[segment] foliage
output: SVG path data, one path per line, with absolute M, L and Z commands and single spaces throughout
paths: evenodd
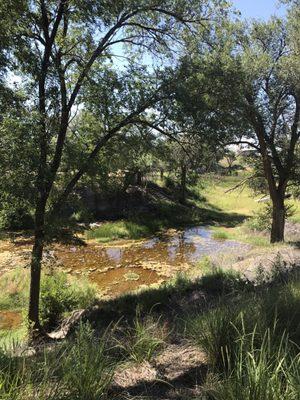
M 45 275 L 42 280 L 41 289 L 40 317 L 46 328 L 51 329 L 56 326 L 66 312 L 69 312 L 75 309 L 82 308 L 86 308 L 92 304 L 95 299 L 95 288 L 86 282 L 69 282 L 66 274 L 59 272 L 49 275 Z
M 272 213 L 273 209 L 271 204 L 269 203 L 263 207 L 258 210 L 254 213 L 253 217 L 247 220 L 246 225 L 249 228 L 253 230 L 262 231 L 269 231 L 271 230 L 272 220 Z M 292 203 L 286 203 L 285 206 L 285 218 L 287 219 L 292 217 L 296 212 L 295 205 Z

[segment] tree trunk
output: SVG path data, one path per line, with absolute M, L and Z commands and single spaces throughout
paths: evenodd
M 32 252 L 31 265 L 30 295 L 29 300 L 29 304 L 28 317 L 31 335 L 33 338 L 39 336 L 43 335 L 43 331 L 39 319 L 39 309 L 40 289 L 41 267 L 45 237 L 44 227 L 45 215 L 45 207 L 46 203 L 45 199 L 42 200 L 40 199 L 36 209 L 35 222 L 35 229 L 34 244 Z
M 285 216 L 284 195 L 278 195 L 276 199 L 273 199 L 272 221 L 271 236 L 271 243 L 281 242 L 284 241 Z
M 187 169 L 185 164 L 184 162 L 181 166 L 181 185 L 180 190 L 181 188 L 180 198 L 180 202 L 183 204 L 187 203 L 186 202 L 186 181 Z
M 136 185 L 138 186 L 142 186 L 142 179 L 143 175 L 141 171 L 139 169 L 136 173 Z

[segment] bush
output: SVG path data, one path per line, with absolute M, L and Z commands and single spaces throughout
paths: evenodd
M 247 220 L 246 225 L 249 229 L 259 231 L 269 231 L 271 230 L 272 222 L 272 205 L 273 204 L 269 203 L 264 205 L 264 207 L 260 209 L 255 213 L 253 217 Z M 286 204 L 285 207 L 285 217 L 288 218 L 295 214 L 295 209 L 294 205 L 290 204 Z
M 249 229 L 257 231 L 270 231 L 271 229 L 272 217 L 272 205 L 268 203 L 264 205 L 264 207 L 255 212 L 253 216 L 247 220 L 246 225 Z
M 29 229 L 33 227 L 33 218 L 30 211 L 29 206 L 21 201 L 12 199 L 12 201 L 8 202 L 2 202 L 0 209 L 0 229 L 7 230 L 25 229 Z
M 41 288 L 41 294 L 40 315 L 41 321 L 47 329 L 51 329 L 57 325 L 63 316 L 63 314 L 78 308 L 85 308 L 91 305 L 95 298 L 95 288 L 86 282 L 77 282 L 71 283 L 69 282 L 65 273 L 60 272 L 51 275 L 47 275 L 42 279 Z

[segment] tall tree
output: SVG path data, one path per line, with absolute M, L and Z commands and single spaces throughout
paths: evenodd
M 114 55 L 123 44 L 157 53 L 163 46 L 166 50 L 173 39 L 177 40 L 176 33 L 194 22 L 206 21 L 209 11 L 209 6 L 205 0 L 191 0 L 185 3 L 180 0 L 121 1 L 109 0 L 102 2 L 90 0 L 37 0 L 25 2 L 25 11 L 17 21 L 18 27 L 17 38 L 11 51 L 21 76 L 28 83 L 28 106 L 36 117 L 35 127 L 37 132 L 39 155 L 36 176 L 36 187 L 34 244 L 32 253 L 30 295 L 28 318 L 34 332 L 42 332 L 39 320 L 39 299 L 42 255 L 46 237 L 46 228 L 82 176 L 105 143 L 133 121 L 142 112 L 153 105 L 158 99 L 158 89 L 126 112 L 120 120 L 115 123 L 104 125 L 90 152 L 57 198 L 57 203 L 50 205 L 49 200 L 53 191 L 65 150 L 66 139 L 70 131 L 70 123 L 75 113 L 76 107 L 80 107 L 82 91 L 95 67 L 112 68 L 116 59 Z M 17 9 L 18 1 L 11 3 Z
M 294 27 L 287 30 L 288 22 L 274 18 L 265 23 L 253 22 L 249 28 L 240 23 L 233 23 L 229 22 L 215 30 L 215 36 L 210 38 L 210 50 L 204 65 L 199 62 L 199 47 L 190 58 L 194 69 L 194 75 L 200 87 L 199 70 L 206 76 L 210 77 L 210 107 L 216 123 L 212 132 L 214 136 L 219 132 L 218 139 L 224 144 L 246 144 L 257 151 L 260 156 L 264 174 L 273 207 L 271 237 L 271 242 L 284 241 L 285 211 L 285 197 L 287 186 L 293 175 L 295 168 L 295 151 L 300 138 L 300 84 L 297 70 L 299 63 L 299 53 L 297 49 L 298 39 L 295 18 L 293 16 Z

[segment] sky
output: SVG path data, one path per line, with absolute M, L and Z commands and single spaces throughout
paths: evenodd
M 233 6 L 241 11 L 243 18 L 258 18 L 266 20 L 272 15 L 283 16 L 285 7 L 281 4 L 280 6 L 279 0 L 231 0 Z

